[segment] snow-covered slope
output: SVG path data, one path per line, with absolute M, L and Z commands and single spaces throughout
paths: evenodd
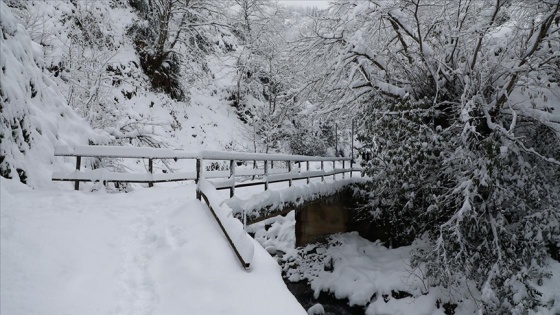
M 188 201 L 187 196 L 194 196 L 194 186 L 171 188 L 142 189 L 128 194 L 106 194 L 51 190 L 33 191 L 19 183 L 1 178 L 0 186 L 1 192 L 1 242 L 0 313 L 13 315 L 26 314 L 167 314 L 230 314 L 234 315 L 259 314 L 306 314 L 303 309 L 287 289 L 280 276 L 280 267 L 255 240 L 255 251 L 251 271 L 246 271 L 241 267 L 209 210 L 198 201 Z
M 242 124 L 226 99 L 235 74 L 231 69 L 231 61 L 218 53 L 209 58 L 206 76 L 201 77 L 189 70 L 195 64 L 185 63 L 184 75 L 186 99 L 179 101 L 153 89 L 148 78 L 143 72 L 129 29 L 139 18 L 136 11 L 125 1 L 66 1 L 13 2 L 9 7 L 2 1 L 2 107 L 0 115 L 2 123 L 2 174 L 7 177 L 18 178 L 18 172 L 25 173 L 27 183 L 34 187 L 48 186 L 53 171 L 71 168 L 71 159 L 53 159 L 54 145 L 112 144 L 128 146 L 157 146 L 181 148 L 191 151 L 206 149 L 232 149 L 243 150 L 248 147 L 244 138 L 239 135 L 243 132 Z M 111 161 L 101 166 L 135 170 L 143 166 L 137 161 Z M 156 160 L 155 169 L 166 169 L 165 165 Z M 92 167 L 93 161 L 87 160 L 82 166 Z
M 3 1 L 0 4 L 0 21 L 2 36 L 0 40 L 0 62 L 2 69 L 0 89 L 1 100 L 0 107 L 0 168 L 2 176 L 19 179 L 34 187 L 50 181 L 50 174 L 54 168 L 50 165 L 54 162 L 54 145 L 70 145 L 87 144 L 89 140 L 103 142 L 92 130 L 67 104 L 56 83 L 50 79 L 44 68 L 43 53 L 40 45 L 32 41 L 28 32 L 12 13 Z

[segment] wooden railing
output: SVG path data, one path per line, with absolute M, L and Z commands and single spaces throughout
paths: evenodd
M 219 190 L 229 189 L 231 198 L 234 194 L 236 188 L 262 185 L 266 191 L 270 183 L 288 182 L 290 187 L 295 180 L 305 180 L 308 184 L 312 178 L 320 178 L 323 182 L 327 176 L 332 176 L 335 180 L 337 174 L 342 174 L 342 179 L 348 174 L 351 178 L 356 171 L 360 173 L 361 169 L 353 167 L 353 161 L 347 157 L 320 157 L 292 155 L 209 151 L 193 152 L 186 152 L 181 150 L 129 147 L 105 146 L 82 146 L 74 148 L 57 148 L 54 156 L 76 157 L 76 171 L 69 173 L 55 172 L 52 177 L 52 181 L 73 181 L 75 190 L 79 190 L 79 183 L 91 181 L 112 182 L 147 183 L 151 188 L 154 183 L 193 180 L 197 182 L 202 178 L 210 179 L 215 188 Z M 141 174 L 112 172 L 102 169 L 87 171 L 81 171 L 82 157 L 105 158 L 143 159 L 148 160 L 148 173 Z M 154 173 L 153 160 L 196 160 L 196 172 L 160 173 Z M 226 170 L 208 170 L 209 162 L 222 162 L 227 161 Z M 311 170 L 310 166 L 314 162 L 321 166 L 316 170 Z M 328 162 L 333 164 L 328 171 L 325 167 Z M 197 199 L 202 199 L 197 188 Z M 250 168 L 239 167 L 242 163 Z
M 61 147 L 55 149 L 55 156 L 76 157 L 76 171 L 72 173 L 55 172 L 52 176 L 52 181 L 74 181 L 75 190 L 79 190 L 79 183 L 91 181 L 114 182 L 141 183 L 148 183 L 151 188 L 154 183 L 178 181 L 193 180 L 197 178 L 196 172 L 165 173 L 154 173 L 153 164 L 153 160 L 161 160 L 198 159 L 198 154 L 179 150 L 151 148 L 128 147 L 108 146 L 80 146 L 75 148 Z M 148 174 L 119 173 L 103 170 L 81 171 L 81 163 L 83 157 L 89 157 L 102 159 L 107 158 L 140 159 L 148 160 Z

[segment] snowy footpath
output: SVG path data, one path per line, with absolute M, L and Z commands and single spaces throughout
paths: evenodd
M 280 267 L 260 245 L 256 244 L 251 270 L 246 272 L 240 265 L 207 207 L 194 199 L 194 186 L 142 189 L 126 194 L 91 193 L 55 190 L 33 190 L 21 184 L 0 178 L 1 239 L 0 314 L 136 314 L 289 314 L 307 314 L 282 281 Z

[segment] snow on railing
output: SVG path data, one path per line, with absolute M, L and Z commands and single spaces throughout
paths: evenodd
M 341 174 L 344 179 L 347 172 L 351 178 L 354 172 L 362 170 L 353 166 L 353 161 L 348 157 L 324 157 L 293 155 L 234 152 L 209 151 L 191 152 L 175 149 L 108 146 L 79 146 L 74 148 L 64 147 L 56 147 L 54 156 L 76 157 L 76 171 L 69 173 L 55 172 L 52 177 L 53 181 L 73 181 L 75 189 L 79 190 L 79 183 L 87 181 L 145 183 L 152 187 L 154 183 L 193 180 L 198 182 L 201 178 L 214 179 L 228 179 L 214 182 L 216 189 L 229 189 L 232 198 L 235 188 L 262 185 L 267 190 L 270 183 L 275 183 L 287 181 L 291 188 L 293 180 L 305 180 L 309 183 L 310 179 L 321 177 L 323 182 L 326 176 L 332 176 L 335 180 L 337 174 Z M 109 158 L 131 158 L 148 160 L 148 174 L 117 173 L 106 170 L 80 171 L 82 157 Z M 196 172 L 155 174 L 153 168 L 153 160 L 171 159 L 176 161 L 181 159 L 196 160 L 197 165 Z M 205 161 L 230 161 L 228 170 L 221 170 L 209 171 L 205 170 Z M 236 169 L 237 163 L 244 163 L 248 161 L 253 161 L 253 169 Z M 310 162 L 320 163 L 320 170 L 310 171 Z M 236 182 L 235 177 L 253 177 L 252 181 Z M 287 167 L 274 167 L 274 162 L 280 162 L 285 163 Z M 325 162 L 333 164 L 331 170 L 325 170 Z M 258 162 L 262 162 L 264 169 L 258 169 Z M 342 164 L 342 168 L 337 168 L 337 163 Z M 350 168 L 346 168 L 346 162 L 350 163 Z M 305 162 L 305 172 L 301 164 Z M 197 191 L 197 198 L 200 199 L 200 195 Z M 297 163 L 297 168 L 292 167 Z
M 276 190 L 269 190 L 255 195 L 248 199 L 243 200 L 235 196 L 224 201 L 232 210 L 234 215 L 242 220 L 247 225 L 253 224 L 279 214 L 286 209 L 291 210 L 304 204 L 322 198 L 334 195 L 349 185 L 367 181 L 367 179 L 357 177 L 329 182 L 313 182 L 307 185 L 297 186 Z
M 226 205 L 222 203 L 221 197 L 213 185 L 205 179 L 201 179 L 198 184 L 198 188 L 200 191 L 202 197 L 215 218 L 240 262 L 245 269 L 249 269 L 254 253 L 254 246 L 249 236 L 244 230 L 243 226 L 240 221 L 233 217 L 232 210 Z

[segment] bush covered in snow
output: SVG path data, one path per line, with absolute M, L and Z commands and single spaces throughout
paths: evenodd
M 558 28 L 559 3 L 546 1 L 434 1 L 428 6 L 420 2 L 395 0 L 374 2 L 351 0 L 336 1 L 330 12 L 334 19 L 318 19 L 300 41 L 320 70 L 309 82 L 315 96 L 331 104 L 325 110 L 345 115 L 344 110 L 362 114 L 361 141 L 374 149 L 374 160 L 367 165 L 366 172 L 373 180 L 364 193 L 370 197 L 368 212 L 371 218 L 391 223 L 397 234 L 409 239 L 426 236 L 432 241 L 429 249 L 416 251 L 412 263 L 425 269 L 431 284 L 453 287 L 474 283 L 481 294 L 478 299 L 480 308 L 492 313 L 512 312 L 521 314 L 535 308 L 540 303 L 539 294 L 534 285 L 547 275 L 542 271 L 549 255 L 547 249 L 560 241 L 560 131 L 558 66 L 560 43 Z
M 86 144 L 90 141 L 102 141 L 83 120 L 74 112 L 60 92 L 57 84 L 50 79 L 45 67 L 42 48 L 38 43 L 34 42 L 21 22 L 4 2 L 0 2 L 1 26 L 2 31 L 0 61 L 2 72 L 0 90 L 1 97 L 0 110 L 0 176 L 17 179 L 32 186 L 36 186 L 50 179 L 51 165 L 54 161 L 54 146 Z

